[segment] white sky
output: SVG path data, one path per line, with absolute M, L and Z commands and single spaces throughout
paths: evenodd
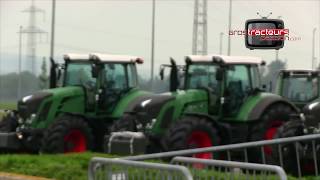
M 55 57 L 60 59 L 65 52 L 102 52 L 116 54 L 127 54 L 141 56 L 145 58 L 145 64 L 140 67 L 142 74 L 149 75 L 151 42 L 151 0 L 57 0 L 56 21 L 56 40 Z M 320 0 L 233 0 L 232 30 L 243 30 L 246 19 L 257 18 L 257 12 L 263 15 L 273 12 L 272 19 L 281 16 L 290 32 L 290 36 L 302 37 L 300 41 L 286 41 L 285 46 L 279 53 L 279 59 L 287 59 L 289 68 L 311 68 L 311 56 L 312 32 L 313 28 L 319 29 L 319 14 Z M 194 0 L 157 0 L 156 15 L 156 34 L 155 61 L 156 65 L 169 62 L 169 56 L 174 57 L 179 63 L 183 63 L 183 57 L 191 53 L 191 48 Z M 2 59 L 9 55 L 18 58 L 19 25 L 27 26 L 29 14 L 20 12 L 31 4 L 31 0 L 0 0 L 0 50 Z M 208 53 L 219 53 L 219 32 L 228 33 L 228 10 L 229 0 L 208 0 Z M 262 56 L 267 62 L 275 58 L 275 50 L 249 50 L 245 48 L 243 36 L 232 36 L 232 55 Z M 51 0 L 35 0 L 36 5 L 46 11 L 46 15 L 38 14 L 37 19 L 37 25 L 50 33 L 51 13 Z M 48 39 L 43 35 L 43 42 L 38 44 L 38 57 L 49 57 L 49 50 L 50 34 Z M 3 62 L 1 67 L 0 72 L 13 71 L 18 67 L 12 67 Z M 319 58 L 319 31 L 316 31 L 316 57 Z M 227 53 L 227 36 L 224 34 L 223 45 L 223 54 Z M 23 50 L 25 55 L 26 37 L 23 36 Z M 158 65 L 155 70 L 157 74 Z

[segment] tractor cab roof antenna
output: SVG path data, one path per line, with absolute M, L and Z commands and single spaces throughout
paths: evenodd
M 259 14 L 261 13 L 257 12 L 258 17 L 259 16 L 263 19 L 268 19 L 268 17 L 272 15 L 272 12 L 270 12 L 267 16 L 263 16 Z

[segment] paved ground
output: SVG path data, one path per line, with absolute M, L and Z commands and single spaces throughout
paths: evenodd
M 21 175 L 17 174 L 9 173 L 0 172 L 0 180 L 53 180 L 51 179 L 44 178 L 32 176 Z

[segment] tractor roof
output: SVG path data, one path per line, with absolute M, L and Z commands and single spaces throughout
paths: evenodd
M 280 73 L 288 73 L 292 75 L 298 75 L 313 74 L 320 74 L 320 70 L 306 69 L 282 69 L 281 68 Z
M 305 73 L 310 72 L 320 72 L 320 70 L 308 69 L 282 69 L 279 71 L 284 72 L 307 72 Z
M 229 56 L 210 54 L 212 55 L 192 55 L 186 56 L 186 61 L 193 62 L 216 62 L 226 64 L 252 64 L 263 65 L 266 63 L 261 59 L 263 58 L 258 57 L 240 56 Z
M 139 57 L 135 56 L 123 55 L 119 55 L 103 54 L 99 53 L 83 54 L 77 54 L 71 53 L 73 54 L 65 54 L 64 57 L 65 60 L 71 60 L 69 61 L 75 60 L 79 61 L 80 60 L 86 61 L 93 60 L 97 60 L 103 62 L 113 62 L 130 63 L 136 63 L 141 64 L 143 63 L 143 59 Z

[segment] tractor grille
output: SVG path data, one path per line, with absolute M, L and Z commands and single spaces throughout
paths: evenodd
M 34 95 L 29 99 L 25 102 L 24 103 L 21 99 L 18 103 L 18 107 L 17 107 L 19 115 L 24 119 L 30 118 L 31 114 L 34 114 L 38 112 L 40 106 L 44 99 L 52 95 L 51 93 L 45 92 L 39 92 Z

